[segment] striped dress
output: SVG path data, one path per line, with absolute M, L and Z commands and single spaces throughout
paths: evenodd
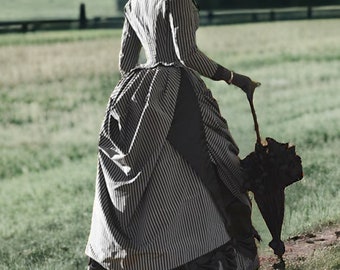
M 218 106 L 210 91 L 201 79 L 200 75 L 216 80 L 223 79 L 225 69 L 210 59 L 197 48 L 195 34 L 198 27 L 198 11 L 192 0 L 129 0 L 125 7 L 125 18 L 120 55 L 120 69 L 122 78 L 111 94 L 99 136 L 97 177 L 91 229 L 86 250 L 86 254 L 102 265 L 105 269 L 146 270 L 163 270 L 175 268 L 227 243 L 230 239 L 225 227 L 224 221 L 214 199 L 219 191 L 209 188 L 210 184 L 217 179 L 237 198 L 247 204 L 247 197 L 240 191 L 243 175 L 239 162 L 238 148 L 230 134 L 225 120 L 220 114 Z M 145 64 L 138 64 L 139 54 L 143 47 L 147 60 Z

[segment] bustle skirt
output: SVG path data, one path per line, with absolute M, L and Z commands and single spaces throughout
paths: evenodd
M 151 68 L 137 68 L 133 70 L 119 82 L 110 97 L 102 126 L 100 131 L 96 191 L 91 229 L 86 254 L 109 269 L 120 269 L 117 261 L 121 259 L 132 265 L 130 269 L 171 269 L 190 261 L 227 243 L 230 238 L 225 229 L 219 205 L 225 205 L 236 197 L 245 204 L 249 204 L 247 196 L 240 190 L 244 176 L 238 155 L 238 148 L 229 131 L 226 120 L 221 116 L 218 105 L 207 86 L 194 71 L 183 66 L 165 66 L 160 64 Z M 153 254 L 154 249 L 160 251 L 163 256 Z

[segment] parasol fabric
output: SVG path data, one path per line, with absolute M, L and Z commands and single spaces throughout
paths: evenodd
M 271 138 L 266 138 L 265 142 L 257 142 L 255 146 L 255 151 L 249 154 L 246 158 L 242 160 L 242 166 L 246 171 L 249 177 L 244 184 L 245 189 L 251 191 L 257 195 L 267 195 L 268 193 L 283 189 L 289 185 L 302 179 L 303 175 L 301 158 L 295 153 L 295 146 L 292 146 L 287 143 L 280 143 Z
M 301 158 L 296 154 L 295 147 L 287 143 L 281 143 L 271 138 L 267 138 L 264 142 L 261 140 L 257 118 L 253 102 L 253 95 L 248 95 L 248 101 L 249 101 L 253 117 L 257 139 L 255 146 L 255 151 L 249 154 L 246 158 L 241 161 L 241 165 L 248 176 L 244 184 L 245 190 L 253 192 L 255 200 L 263 218 L 273 238 L 269 245 L 274 251 L 274 252 L 283 262 L 282 257 L 285 251 L 285 246 L 281 239 L 281 234 L 284 215 L 285 193 L 285 187 L 303 178 L 303 174 Z M 254 84 L 254 89 L 259 85 Z

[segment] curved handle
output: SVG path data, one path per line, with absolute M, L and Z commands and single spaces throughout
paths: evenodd
M 261 85 L 261 83 L 252 81 L 252 87 L 253 85 L 252 91 L 251 91 L 247 94 L 247 98 L 249 102 L 251 109 L 252 114 L 254 122 L 254 126 L 256 134 L 257 139 L 257 143 L 261 144 L 261 138 L 259 130 L 259 126 L 258 124 L 257 117 L 255 109 L 253 102 L 253 98 L 255 90 L 255 89 Z

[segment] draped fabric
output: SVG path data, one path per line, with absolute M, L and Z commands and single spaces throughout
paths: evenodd
M 122 77 L 110 96 L 99 137 L 96 187 L 90 235 L 85 253 L 107 269 L 146 270 L 163 270 L 176 268 L 227 243 L 230 239 L 225 227 L 224 221 L 214 199 L 215 190 L 209 188 L 210 181 L 222 181 L 224 186 L 235 196 L 247 204 L 247 197 L 239 191 L 243 178 L 243 173 L 240 168 L 237 146 L 231 136 L 226 121 L 221 115 L 216 101 L 197 73 L 215 80 L 220 66 L 203 54 L 196 46 L 195 33 L 198 26 L 198 15 L 196 7 L 191 0 L 129 0 L 125 8 L 126 19 L 123 30 L 119 64 Z M 138 66 L 138 57 L 143 47 L 148 61 Z M 212 168 L 216 168 L 216 172 L 212 174 Z

